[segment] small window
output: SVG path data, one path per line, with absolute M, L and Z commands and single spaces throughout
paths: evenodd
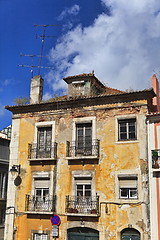
M 84 198 L 82 199 L 90 198 L 92 195 L 92 188 L 91 186 L 92 180 L 91 178 L 87 178 L 83 177 L 85 178 L 81 177 L 83 178 L 77 178 L 75 179 L 76 189 L 76 197 L 79 198 Z
M 136 135 L 136 120 L 134 117 L 134 119 L 118 120 L 118 140 L 120 141 L 131 140 L 135 140 L 137 138 Z
M 137 183 L 137 177 L 133 176 L 129 176 L 131 177 L 119 177 L 119 195 L 120 199 L 136 199 L 138 198 Z
M 0 198 L 5 199 L 6 198 L 7 188 L 7 172 L 0 172 Z
M 33 240 L 48 240 L 48 234 L 44 234 L 34 233 Z

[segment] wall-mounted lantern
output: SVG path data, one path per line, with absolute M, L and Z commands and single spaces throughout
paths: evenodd
M 19 176 L 20 172 L 20 165 L 13 165 L 11 169 L 10 170 L 10 171 L 13 177 L 14 176 L 16 175 L 14 174 L 18 173 Z

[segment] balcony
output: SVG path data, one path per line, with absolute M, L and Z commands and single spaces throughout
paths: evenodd
M 77 141 L 71 142 L 67 141 L 66 148 L 66 157 L 68 160 L 77 159 L 98 159 L 99 157 L 99 145 L 100 141 L 97 139 L 90 141 L 80 141 L 82 142 Z
M 156 169 L 159 170 L 160 170 L 160 149 L 156 149 L 158 150 L 152 150 L 152 168 L 156 170 Z
M 56 160 L 57 158 L 57 144 L 56 141 L 53 145 L 43 149 L 39 149 L 38 146 L 38 144 L 28 144 L 28 159 L 31 161 L 36 161 L 40 160 L 39 161 L 43 159 L 44 160 L 52 160 L 52 159 Z
M 84 197 L 70 196 L 66 196 L 66 214 L 69 216 L 87 216 L 98 217 L 99 215 L 99 196 L 91 197 Z
M 44 198 L 46 199 L 41 198 L 41 199 L 35 197 L 37 196 L 32 196 L 27 194 L 26 196 L 25 205 L 25 211 L 28 213 L 37 214 L 35 213 L 48 214 L 53 214 L 54 211 L 55 213 L 56 200 L 56 196 L 49 196 Z

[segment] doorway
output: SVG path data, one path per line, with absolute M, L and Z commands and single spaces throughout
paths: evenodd
M 135 230 L 137 229 L 129 228 L 124 229 L 121 233 L 121 240 L 140 240 L 140 235 L 139 231 Z
M 73 228 L 69 229 L 67 233 L 68 237 L 68 240 L 99 240 L 99 232 L 93 229 L 89 228 L 81 227 L 76 227 L 78 228 Z

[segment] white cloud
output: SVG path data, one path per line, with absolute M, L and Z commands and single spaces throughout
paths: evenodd
M 133 0 L 128 2 L 125 0 L 102 0 L 106 7 L 110 6 L 112 10 L 111 17 L 104 13 L 100 14 L 94 21 L 92 25 L 84 28 L 80 25 L 76 26 L 73 30 L 68 31 L 58 42 L 56 46 L 50 52 L 50 59 L 56 68 L 55 72 L 48 75 L 48 82 L 52 85 L 53 89 L 62 89 L 65 85 L 61 79 L 65 76 L 91 72 L 94 68 L 97 77 L 111 87 L 122 89 L 132 88 L 137 89 L 150 88 L 150 83 L 149 82 L 154 70 L 159 72 L 160 68 L 160 50 L 159 46 L 160 38 L 160 2 L 156 0 Z
M 11 81 L 7 79 L 1 84 L 4 86 L 8 86 L 8 85 L 10 82 Z
M 4 107 L 1 103 L 0 106 L 0 117 L 4 115 Z
M 69 8 L 65 8 L 64 12 L 63 10 L 62 12 L 59 16 L 58 19 L 59 21 L 63 19 L 67 16 L 70 15 L 74 15 L 75 16 L 79 13 L 80 9 L 79 5 L 76 4 L 74 5 L 73 6 Z

